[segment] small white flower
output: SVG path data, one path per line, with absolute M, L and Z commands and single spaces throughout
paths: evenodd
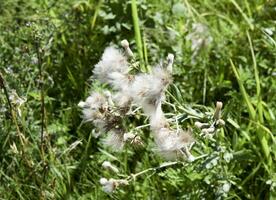
M 127 74 L 128 72 L 128 65 L 126 57 L 117 49 L 113 47 L 107 47 L 104 52 L 102 56 L 101 61 L 97 64 L 95 66 L 93 72 L 95 77 L 100 81 L 104 83 L 108 82 L 109 78 L 109 74 L 113 72 L 118 72 L 123 74 Z
M 225 126 L 225 121 L 222 119 L 220 119 L 216 121 L 216 125 L 221 126 Z
M 113 165 L 108 161 L 104 161 L 102 164 L 102 166 L 105 170 L 106 169 L 110 170 L 116 173 L 120 172 L 119 171 L 118 168 Z
M 123 137 L 124 139 L 124 141 L 130 141 L 132 140 L 137 136 L 131 133 L 125 133 Z

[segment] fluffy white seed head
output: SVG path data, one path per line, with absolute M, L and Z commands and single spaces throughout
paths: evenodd
M 116 188 L 121 185 L 128 185 L 128 181 L 123 179 L 115 180 L 117 179 L 112 179 L 112 178 L 108 180 L 105 178 L 101 178 L 100 181 L 100 183 L 102 186 L 103 191 L 110 194 L 111 193 L 113 193 Z
M 109 131 L 107 136 L 104 140 L 103 138 L 103 144 L 107 146 L 107 147 L 111 147 L 109 148 L 114 151 L 118 151 L 122 150 L 122 149 L 124 145 L 124 140 L 123 133 L 119 132 L 121 131 L 114 130 L 110 130 L 112 131 Z
M 154 134 L 155 142 L 156 143 L 158 148 L 161 155 L 170 160 L 178 158 L 183 156 L 183 148 L 186 148 L 191 145 L 194 141 L 194 140 L 189 131 L 180 130 L 176 131 L 169 128 L 161 128 L 158 132 Z
M 146 115 L 151 115 L 151 113 L 155 111 L 155 109 L 159 103 L 160 101 L 164 99 L 164 93 L 167 87 L 170 83 L 172 81 L 170 73 L 166 69 L 159 67 L 155 67 L 150 74 L 140 74 L 136 76 L 135 77 L 131 85 L 130 84 L 129 95 L 132 97 L 136 104 L 141 105 Z
M 113 72 L 118 72 L 123 74 L 127 74 L 128 72 L 128 65 L 126 57 L 117 49 L 113 47 L 107 47 L 104 52 L 102 56 L 101 61 L 97 64 L 95 66 L 93 71 L 95 78 L 104 83 L 108 82 L 109 78 L 109 74 Z
M 159 102 L 159 103 L 153 112 L 151 113 L 150 118 L 150 123 L 151 129 L 153 132 L 154 133 L 158 133 L 161 128 L 169 127 L 169 125 L 166 118 L 165 117 L 163 111 L 162 112 L 161 102 Z
M 112 193 L 116 188 L 117 187 L 116 180 L 112 179 L 107 180 L 106 178 L 101 178 L 100 181 L 100 183 L 102 186 L 103 191 L 107 193 Z
M 84 101 L 82 101 L 77 105 L 82 108 L 83 117 L 85 121 L 92 121 L 101 119 L 104 117 L 104 113 L 108 108 L 108 102 L 105 96 L 102 94 L 98 92 L 92 92 L 88 98 Z

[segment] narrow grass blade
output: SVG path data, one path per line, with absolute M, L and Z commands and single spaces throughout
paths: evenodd
M 254 120 L 256 115 L 256 113 L 252 104 L 250 101 L 249 97 L 246 91 L 241 79 L 240 80 L 240 76 L 236 68 L 231 59 L 230 58 L 230 62 L 232 69 L 233 70 L 239 85 L 240 89 L 241 92 L 244 100 L 247 106 L 249 113 L 251 119 Z
M 143 49 L 143 45 L 142 41 L 140 28 L 139 25 L 139 19 L 138 15 L 137 4 L 136 0 L 131 0 L 131 6 L 133 22 L 135 35 L 135 39 L 139 55 L 140 63 L 141 61 L 141 69 L 144 71 L 146 71 L 145 63 L 144 62 Z

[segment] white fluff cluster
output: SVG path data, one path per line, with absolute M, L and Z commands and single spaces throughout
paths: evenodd
M 174 159 L 179 158 L 183 158 L 183 156 L 189 160 L 193 161 L 194 157 L 190 154 L 189 149 L 192 144 L 193 144 L 194 140 L 190 132 L 191 131 L 185 131 L 181 129 L 173 130 L 175 129 L 170 128 L 169 124 L 166 119 L 162 110 L 161 105 L 160 103 L 156 109 L 156 111 L 150 118 L 150 123 L 153 134 L 155 141 L 156 144 L 158 148 L 158 152 L 167 159 L 171 160 Z
M 109 80 L 109 75 L 113 72 L 118 72 L 123 74 L 127 74 L 128 72 L 128 65 L 127 58 L 117 49 L 113 47 L 107 47 L 104 52 L 102 56 L 101 61 L 97 64 L 95 66 L 93 71 L 95 78 L 103 82 L 108 82 Z
M 147 116 L 151 116 L 155 111 L 155 110 L 158 105 L 165 97 L 164 93 L 167 87 L 171 82 L 172 81 L 171 74 L 166 68 L 163 68 L 159 66 L 154 68 L 153 68 L 151 72 L 148 74 L 138 74 L 130 85 L 129 91 L 129 95 L 134 101 L 137 105 L 140 105 Z
M 165 98 L 165 92 L 168 86 L 172 81 L 172 77 L 174 54 L 169 54 L 164 65 L 156 66 L 148 73 L 141 73 L 134 75 L 129 73 L 130 69 L 126 56 L 133 57 L 133 54 L 130 49 L 128 41 L 124 40 L 121 43 L 125 50 L 125 55 L 117 49 L 113 47 L 106 48 L 99 63 L 95 65 L 94 71 L 94 77 L 103 83 L 109 84 L 112 88 L 112 92 L 106 92 L 102 93 L 94 92 L 87 98 L 85 102 L 80 102 L 79 105 L 83 110 L 83 117 L 85 121 L 90 121 L 102 132 L 107 133 L 107 137 L 103 139 L 103 143 L 115 150 L 121 150 L 126 142 L 142 144 L 140 136 L 129 133 L 125 130 L 122 122 L 124 117 L 128 114 L 129 109 L 134 105 L 138 106 L 142 108 L 146 116 L 150 118 L 150 123 L 155 142 L 161 154 L 170 159 L 182 156 L 191 157 L 187 149 L 193 140 L 189 132 L 181 130 L 173 130 L 170 126 L 162 110 L 162 103 Z M 105 183 L 106 191 L 111 191 L 112 186 L 111 181 Z
M 192 137 L 190 132 L 182 130 L 183 129 L 177 130 L 172 130 L 174 129 L 164 127 L 154 131 L 155 141 L 159 149 L 160 154 L 164 156 L 164 157 L 168 159 L 172 159 L 179 158 L 184 156 L 188 158 L 188 159 L 192 159 L 186 153 L 187 149 L 189 149 L 189 146 L 195 141 Z
M 128 181 L 123 179 L 121 180 L 112 179 L 112 178 L 108 180 L 105 178 L 101 178 L 100 181 L 100 183 L 102 186 L 103 191 L 107 193 L 113 193 L 116 188 L 121 185 L 128 185 Z
M 109 131 L 107 137 L 103 139 L 103 144 L 109 147 L 115 151 L 119 151 L 123 149 L 125 143 L 124 138 L 124 134 L 121 130 L 111 129 L 113 130 Z
M 104 131 L 105 127 L 107 126 L 106 117 L 108 110 L 108 102 L 106 96 L 98 92 L 92 92 L 90 96 L 85 100 L 85 102 L 82 101 L 77 105 L 82 108 L 83 118 L 86 122 L 91 121 L 100 131 Z

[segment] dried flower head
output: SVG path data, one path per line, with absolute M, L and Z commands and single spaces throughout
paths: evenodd
M 140 145 L 144 145 L 143 144 L 141 137 L 139 135 L 131 133 L 125 133 L 124 136 L 124 141 L 126 142 L 130 142 L 130 144 Z

